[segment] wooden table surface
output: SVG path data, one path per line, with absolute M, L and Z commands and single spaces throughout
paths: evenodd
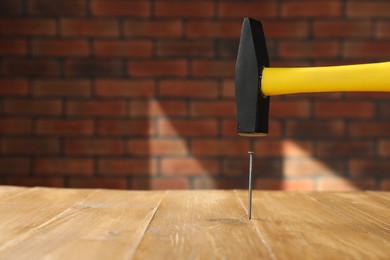
M 152 191 L 130 191 L 9 187 L 0 185 L 0 259 L 202 259 L 318 259 L 390 259 L 390 193 L 380 192 L 333 193 L 327 192 L 279 192 L 253 191 L 253 219 L 249 221 L 247 217 L 247 191 L 241 190 Z

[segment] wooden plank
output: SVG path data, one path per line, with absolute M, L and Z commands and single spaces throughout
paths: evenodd
M 242 259 L 309 259 L 316 258 L 343 259 L 347 258 L 366 259 L 387 259 L 390 251 L 390 218 L 389 193 L 364 192 L 354 193 L 323 193 L 269 192 L 253 191 L 253 219 L 248 222 L 246 209 L 247 191 L 171 191 L 165 192 L 61 189 L 0 187 L 0 259 L 41 259 L 45 258 L 64 259 L 147 259 L 151 258 L 166 259 L 202 259 L 219 258 Z
M 41 227 L 24 240 L 0 252 L 0 258 L 19 259 L 41 259 L 45 258 L 62 259 L 129 259 L 134 253 L 163 196 L 165 192 L 155 192 L 100 190 L 88 198 L 73 206 Z M 46 204 L 53 204 L 57 202 L 48 198 Z
M 363 230 L 370 236 L 374 238 L 381 239 L 385 244 L 390 245 L 390 208 L 379 202 L 378 202 L 374 196 L 363 192 L 358 193 L 354 192 L 355 193 L 310 193 L 310 196 L 319 202 L 323 207 L 327 207 L 331 211 L 333 211 L 341 217 L 350 222 L 350 223 L 359 227 Z
M 3 200 L 10 197 L 11 196 L 13 196 L 29 190 L 29 188 L 13 186 L 0 186 L 0 200 Z
M 371 198 L 376 200 L 376 201 L 386 205 L 388 207 L 390 207 L 390 192 L 376 192 L 368 191 L 370 192 L 365 192 L 371 195 L 370 196 Z
M 338 214 L 322 205 L 305 193 L 293 192 L 265 192 L 255 191 L 253 194 L 253 218 L 252 222 L 264 238 L 266 242 L 278 259 L 295 259 L 298 255 L 302 259 L 311 259 L 315 258 L 334 259 L 346 258 L 363 259 L 388 259 L 390 249 L 386 243 L 372 236 L 368 236 L 364 230 Z M 238 192 L 240 198 L 245 202 L 247 195 L 244 191 Z
M 161 203 L 160 207 L 145 234 L 135 254 L 135 259 L 212 259 L 218 258 L 221 259 L 225 258 L 234 259 L 252 259 L 256 258 L 271 259 L 273 258 L 268 249 L 254 229 L 251 223 L 247 220 L 247 216 L 240 203 L 237 197 L 233 191 L 201 191 L 169 191 Z
M 17 196 L 12 196 L 0 201 L 0 252 L 17 244 L 28 237 L 34 232 L 38 230 L 43 226 L 51 222 L 53 218 L 54 218 L 65 211 L 76 203 L 86 198 L 91 192 L 86 190 L 81 191 L 79 190 L 53 189 L 45 188 L 33 188 L 21 193 Z

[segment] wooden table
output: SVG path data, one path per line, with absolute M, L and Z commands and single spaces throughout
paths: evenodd
M 390 259 L 390 193 L 380 192 L 332 193 L 324 192 L 277 192 L 253 191 L 253 218 L 250 222 L 247 218 L 247 192 L 239 190 L 155 191 L 84 190 L 78 189 L 30 188 L 0 186 L 0 259 L 169 259 L 205 259 L 209 258 L 246 259 L 314 259 L 318 258 L 331 259 Z

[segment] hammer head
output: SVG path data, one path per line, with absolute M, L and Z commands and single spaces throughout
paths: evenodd
M 269 67 L 269 63 L 268 56 L 264 34 L 262 26 L 260 22 L 250 18 L 245 18 L 243 22 L 235 71 L 236 75 L 236 100 L 237 118 L 238 124 L 237 128 L 239 135 L 246 136 L 263 136 L 268 134 L 268 124 L 269 104 L 270 98 L 262 95 L 261 90 L 261 78 L 263 67 Z

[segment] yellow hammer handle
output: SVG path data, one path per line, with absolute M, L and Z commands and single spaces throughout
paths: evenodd
M 299 93 L 354 91 L 369 91 L 390 92 L 390 62 L 353 65 L 320 67 L 290 68 L 264 68 L 261 81 L 261 91 L 266 96 L 271 96 L 275 95 Z

